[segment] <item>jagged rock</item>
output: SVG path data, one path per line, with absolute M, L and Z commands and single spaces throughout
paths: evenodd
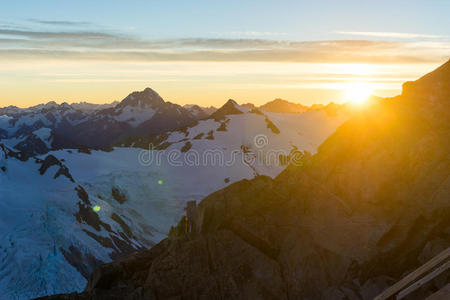
M 78 197 L 82 200 L 83 204 L 88 205 L 86 206 L 91 206 L 91 202 L 89 200 L 89 196 L 82 186 L 80 185 L 78 185 L 75 189 L 77 192 Z
M 280 131 L 272 121 L 266 116 L 265 121 L 267 125 L 267 128 L 271 129 L 272 132 L 279 135 Z
M 79 153 L 91 154 L 91 152 L 89 148 L 85 147 L 80 147 L 78 150 Z
M 227 124 L 229 123 L 230 119 L 228 119 L 226 120 L 220 123 L 222 124 L 215 130 L 217 131 L 221 131 L 226 132 L 227 130 Z
M 42 163 L 40 168 L 39 169 L 40 175 L 44 175 L 49 168 L 54 165 L 59 166 L 58 170 L 54 175 L 55 180 L 57 178 L 61 175 L 63 175 L 69 179 L 70 181 L 74 182 L 74 181 L 67 167 L 60 162 L 56 157 L 52 155 L 48 155 L 41 163 Z
M 189 151 L 191 149 L 192 145 L 192 143 L 188 141 L 189 142 L 186 142 L 183 146 L 180 151 L 184 153 L 185 152 Z
M 214 131 L 212 130 L 208 132 L 206 137 L 204 138 L 210 140 L 214 140 Z
M 200 133 L 193 138 L 194 140 L 198 140 L 202 138 L 204 135 L 204 133 Z
M 12 157 L 21 161 L 26 161 L 30 158 L 29 157 L 26 153 L 14 151 L 7 147 L 3 144 L 0 144 L 0 149 L 3 154 L 5 159 L 9 158 L 7 157 Z
M 173 238 L 184 237 L 189 231 L 189 222 L 187 218 L 188 217 L 182 217 L 181 219 L 176 226 L 171 226 L 168 237 Z
M 121 204 L 126 203 L 124 202 L 128 201 L 128 200 L 125 194 L 118 189 L 119 188 L 113 187 L 112 190 L 112 196 L 115 200 Z
M 135 238 L 130 228 L 129 227 L 121 217 L 115 213 L 113 213 L 110 218 L 119 224 L 126 235 L 131 238 Z
M 40 174 L 42 175 L 46 174 L 45 173 L 51 166 L 56 165 L 60 166 L 61 163 L 60 162 L 56 157 L 52 155 L 48 155 L 44 160 L 42 163 L 41 167 L 39 169 Z
M 189 228 L 188 229 L 189 232 L 195 230 L 195 223 L 197 211 L 197 206 L 196 201 L 188 201 L 185 208 L 186 214 L 187 219 Z

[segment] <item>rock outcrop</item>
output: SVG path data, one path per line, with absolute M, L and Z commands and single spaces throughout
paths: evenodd
M 55 179 L 62 175 L 66 177 L 71 181 L 74 182 L 72 175 L 70 173 L 68 168 L 58 160 L 55 156 L 50 154 L 50 155 L 45 156 L 47 157 L 42 161 L 41 167 L 39 169 L 40 174 L 43 175 L 46 173 L 49 168 L 53 166 L 57 166 L 58 168 L 57 172 L 53 175 Z

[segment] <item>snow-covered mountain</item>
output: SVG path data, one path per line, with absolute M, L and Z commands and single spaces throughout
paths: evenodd
M 102 148 L 128 137 L 146 135 L 150 133 L 160 133 L 193 123 L 199 118 L 206 117 L 189 111 L 181 106 L 165 101 L 154 91 L 148 88 L 140 92 L 133 92 L 116 105 L 95 105 L 83 103 L 77 103 L 70 105 L 66 103 L 58 105 L 55 101 L 23 109 L 12 106 L 0 108 L 0 138 L 9 145 L 16 140 L 22 140 L 35 131 L 42 128 L 51 129 L 54 134 L 61 137 L 59 145 L 49 144 L 50 149 L 77 147 Z M 35 150 L 28 147 L 30 154 L 40 153 L 42 146 Z
M 302 114 L 293 114 L 262 112 L 257 109 L 252 109 L 239 105 L 232 99 L 212 114 L 209 118 L 198 121 L 194 124 L 168 133 L 153 135 L 149 137 L 128 139 L 117 145 L 123 147 L 133 147 L 162 150 L 169 152 L 177 150 L 181 153 L 190 153 L 199 165 L 205 158 L 205 154 L 214 151 L 222 160 L 253 161 L 251 166 L 256 174 L 264 174 L 275 176 L 286 166 L 282 162 L 283 158 L 289 156 L 294 151 L 306 151 L 310 153 L 315 153 L 319 145 L 341 124 L 348 118 L 345 114 L 330 115 L 324 110 L 312 110 Z
M 14 143 L 13 147 L 18 150 L 26 153 L 30 155 L 42 154 L 46 153 L 53 148 L 54 136 L 52 129 L 44 127 L 42 127 L 34 131 L 23 135 L 18 138 L 13 139 Z
M 171 226 L 182 216 L 187 202 L 200 200 L 209 194 L 240 180 L 253 178 L 257 175 L 275 176 L 281 172 L 293 154 L 314 153 L 320 143 L 330 135 L 347 117 L 343 115 L 331 116 L 323 111 L 312 111 L 302 114 L 263 113 L 256 109 L 250 109 L 230 100 L 208 118 L 178 130 L 153 135 L 149 138 L 135 138 L 107 151 L 83 149 L 77 150 L 63 149 L 32 157 L 2 144 L 0 148 L 0 226 L 0 294 L 8 299 L 22 299 L 83 289 L 88 275 L 97 264 L 110 261 L 137 249 L 150 246 L 167 236 Z M 151 114 L 154 108 L 154 117 L 175 107 L 160 100 L 155 92 L 147 91 L 144 98 L 139 94 L 132 94 L 117 106 L 104 113 L 138 127 L 146 123 L 131 113 L 131 108 Z M 54 133 L 44 128 L 34 128 L 30 135 L 46 143 L 53 143 Z M 154 150 L 148 150 L 149 142 L 153 142 Z
M 213 106 L 205 107 L 200 106 L 195 104 L 187 104 L 183 106 L 185 108 L 192 113 L 198 117 L 198 119 L 202 119 L 205 118 L 209 116 L 217 110 L 217 108 Z
M 10 138 L 6 138 L 0 139 L 0 142 L 14 150 L 22 152 L 28 156 L 32 156 L 46 153 L 53 149 L 75 148 L 79 145 L 71 141 L 71 139 L 58 134 L 54 130 L 47 127 L 41 127 L 31 132 L 30 132 Z
M 233 110 L 232 106 L 227 108 L 227 104 L 219 110 L 214 107 L 201 107 L 197 105 L 186 105 L 182 106 L 164 101 L 159 94 L 149 88 L 139 92 L 133 92 L 121 101 L 100 105 L 83 102 L 70 104 L 66 103 L 58 104 L 54 101 L 26 108 L 20 108 L 13 106 L 0 108 L 0 141 L 8 146 L 31 155 L 42 154 L 52 150 L 68 148 L 107 148 L 128 138 L 143 137 L 153 134 L 162 134 L 172 130 L 196 124 L 196 121 L 211 118 L 216 119 L 219 114 L 223 114 L 224 109 Z M 330 104 L 325 106 L 317 105 L 309 107 L 279 99 L 277 99 L 257 108 L 251 103 L 240 105 L 243 109 L 269 113 L 295 113 L 300 114 L 311 111 L 325 112 L 332 116 L 345 114 L 345 105 Z M 43 133 L 47 134 L 41 138 Z
M 88 113 L 91 113 L 100 110 L 109 108 L 114 107 L 120 103 L 117 101 L 115 101 L 111 103 L 101 104 L 96 104 L 92 103 L 84 102 L 71 103 L 70 106 L 75 109 L 78 110 Z

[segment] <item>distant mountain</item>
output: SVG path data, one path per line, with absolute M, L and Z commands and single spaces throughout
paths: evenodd
M 85 102 L 71 103 L 70 106 L 75 109 L 86 113 L 91 113 L 100 110 L 109 108 L 114 107 L 120 102 L 117 101 L 113 101 L 115 102 L 103 104 L 96 104 Z
M 259 110 L 262 111 L 280 113 L 304 113 L 310 111 L 323 111 L 332 116 L 340 114 L 348 115 L 349 116 L 356 112 L 350 105 L 349 103 L 339 104 L 332 102 L 325 104 L 314 104 L 310 106 L 306 106 L 301 104 L 290 102 L 286 100 L 280 99 L 276 99 L 258 107 Z M 371 96 L 368 102 L 378 102 L 381 98 L 375 96 Z
M 15 141 L 24 140 L 38 129 L 46 128 L 59 137 L 57 145 L 49 144 L 49 150 L 54 149 L 79 147 L 98 148 L 106 147 L 116 142 L 131 136 L 142 136 L 150 134 L 163 132 L 194 123 L 198 119 L 206 117 L 206 113 L 201 114 L 192 112 L 178 105 L 165 101 L 154 91 L 148 88 L 140 92 L 134 92 L 117 104 L 98 105 L 83 103 L 70 104 L 65 103 L 58 105 L 55 101 L 23 109 L 11 106 L 4 108 L 0 108 L 0 137 L 5 144 L 12 145 Z M 25 150 L 29 153 L 41 153 L 45 148 L 39 142 L 30 140 L 17 149 Z M 36 145 L 36 150 L 32 149 L 31 144 Z
M 404 276 L 450 246 L 450 122 L 450 96 L 449 92 L 450 62 L 416 81 L 405 84 L 402 95 L 381 100 L 353 116 L 337 129 L 319 148 L 316 154 L 290 166 L 274 179 L 264 176 L 237 182 L 208 196 L 197 207 L 194 203 L 187 207 L 186 215 L 171 231 L 169 237 L 148 250 L 138 252 L 120 261 L 100 266 L 94 273 L 83 293 L 51 297 L 48 299 L 106 299 L 111 297 L 122 298 L 133 294 L 137 298 L 232 299 L 371 299 Z M 411 294 L 408 299 L 424 299 L 448 283 L 450 274 L 444 272 Z M 225 121 L 230 118 L 228 129 L 235 119 L 244 118 L 247 112 L 225 117 Z M 239 124 L 239 128 L 253 127 L 247 122 Z M 267 113 L 271 121 L 280 128 L 271 115 Z M 213 118 L 203 122 L 217 122 Z M 310 111 L 299 116 L 318 112 Z M 186 138 L 192 135 L 191 129 Z
M 144 137 L 150 135 L 162 133 L 193 124 L 198 120 L 213 118 L 218 120 L 229 114 L 237 114 L 253 110 L 281 113 L 302 113 L 312 110 L 323 110 L 331 116 L 335 116 L 346 111 L 343 106 L 331 103 L 325 106 L 319 105 L 309 107 L 279 99 L 270 102 L 258 108 L 250 103 L 239 105 L 232 99 L 219 109 L 212 107 L 201 107 L 197 105 L 187 105 L 183 106 L 164 101 L 159 94 L 149 88 L 139 92 L 133 92 L 121 101 L 100 105 L 83 102 L 70 104 L 66 103 L 58 104 L 54 101 L 26 108 L 20 108 L 13 106 L 0 108 L 0 139 L 4 144 L 32 155 L 45 153 L 51 150 L 86 147 L 91 148 L 105 148 L 131 137 Z M 54 139 L 49 143 L 33 136 L 33 132 L 42 128 L 50 132 Z
M 54 138 L 52 130 L 48 128 L 43 127 L 30 133 L 22 135 L 18 140 L 16 140 L 17 144 L 13 145 L 14 148 L 29 155 L 35 155 L 47 153 L 51 149 L 56 148 L 53 145 Z
M 225 116 L 230 115 L 241 114 L 249 110 L 248 108 L 241 106 L 238 105 L 234 100 L 230 99 L 222 106 L 222 107 L 218 109 L 213 113 L 211 114 L 209 118 L 219 120 L 225 118 Z
M 246 104 L 242 104 L 241 106 L 251 110 L 251 109 L 255 109 L 256 107 L 254 104 L 250 103 L 244 103 Z
M 194 115 L 198 117 L 198 119 L 202 119 L 207 117 L 217 110 L 218 109 L 212 106 L 208 107 L 202 107 L 198 105 L 192 104 L 188 104 L 183 106 L 185 108 L 189 111 Z
M 107 118 L 111 117 L 118 122 L 124 122 L 132 126 L 124 135 L 129 136 L 135 135 L 136 136 L 155 133 L 159 133 L 163 132 L 191 124 L 198 119 L 195 115 L 179 105 L 164 101 L 156 92 L 149 88 L 141 92 L 134 92 L 128 96 L 113 109 L 99 111 L 96 115 L 100 120 L 105 117 Z
M 276 99 L 274 100 L 269 102 L 259 107 L 260 110 L 269 112 L 286 113 L 301 113 L 305 112 L 309 110 L 309 107 L 294 103 L 281 99 Z

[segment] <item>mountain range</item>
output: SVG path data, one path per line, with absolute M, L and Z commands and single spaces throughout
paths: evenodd
M 75 148 L 106 149 L 123 141 L 165 133 L 172 130 L 194 125 L 199 120 L 206 119 L 216 112 L 217 108 L 212 107 L 201 107 L 197 105 L 186 105 L 182 106 L 164 101 L 153 89 L 147 88 L 145 90 L 131 93 L 121 101 L 102 105 L 83 102 L 70 104 L 66 103 L 58 104 L 54 102 L 50 102 L 26 108 L 20 108 L 12 106 L 0 108 L 0 140 L 3 144 L 32 156 L 46 153 L 51 150 Z M 322 110 L 330 114 L 339 112 L 345 114 L 344 105 L 330 104 L 326 106 L 315 105 L 310 107 L 278 99 L 259 107 L 259 111 L 283 113 L 295 113 L 306 112 L 310 110 Z M 291 106 L 295 107 L 300 106 L 302 110 L 290 109 Z
M 179 105 L 164 101 L 155 91 L 148 88 L 143 91 L 131 93 L 119 103 L 114 103 L 110 105 L 96 105 L 85 103 L 71 104 L 64 103 L 59 105 L 53 102 L 24 109 L 13 107 L 0 108 L 0 138 L 11 140 L 8 144 L 14 147 L 18 143 L 25 141 L 29 148 L 22 146 L 17 148 L 32 155 L 44 153 L 54 149 L 86 147 L 91 148 L 100 148 L 107 147 L 121 140 L 131 136 L 137 136 L 163 132 L 190 124 L 205 115 L 198 106 L 198 110 L 189 110 Z M 50 140 L 44 143 L 46 147 L 40 143 L 36 147 L 35 151 L 30 145 L 36 138 L 36 129 L 47 128 L 51 130 Z
M 301 161 L 290 165 L 277 176 L 271 177 L 263 174 L 235 182 L 209 195 L 198 204 L 192 203 L 187 207 L 186 214 L 170 231 L 169 236 L 150 249 L 139 251 L 118 261 L 102 265 L 95 270 L 83 292 L 53 296 L 45 299 L 345 299 L 372 299 L 382 291 L 450 245 L 450 158 L 449 154 L 450 128 L 450 60 L 436 70 L 415 81 L 404 83 L 402 95 L 382 99 L 347 120 L 321 144 L 313 155 L 303 155 Z M 449 274 L 444 272 L 409 296 L 409 299 L 424 299 L 450 281 Z M 250 113 L 229 100 L 225 113 L 217 111 L 208 122 L 226 122 L 232 112 L 233 119 Z M 269 119 L 278 127 L 274 117 L 266 113 Z M 169 136 L 165 142 L 178 142 Z M 187 138 L 201 131 L 189 132 Z
M 319 145 L 349 118 L 347 114 L 329 114 L 323 110 L 312 110 L 302 113 L 278 113 L 261 111 L 257 108 L 239 105 L 233 100 L 227 101 L 221 108 L 206 110 L 198 106 L 183 107 L 163 101 L 155 91 L 147 89 L 142 92 L 134 92 L 118 103 L 96 109 L 84 103 L 82 108 L 71 105 L 50 103 L 25 109 L 9 107 L 2 109 L 2 127 L 5 133 L 0 142 L 0 233 L 0 298 L 13 299 L 25 299 L 59 293 L 81 291 L 95 268 L 103 263 L 115 261 L 138 250 L 149 249 L 168 236 L 172 225 L 182 217 L 186 206 L 243 179 L 249 180 L 262 175 L 274 177 L 284 170 L 290 161 L 315 153 Z M 81 141 L 94 139 L 88 146 Z M 99 124 L 110 124 L 105 128 Z

